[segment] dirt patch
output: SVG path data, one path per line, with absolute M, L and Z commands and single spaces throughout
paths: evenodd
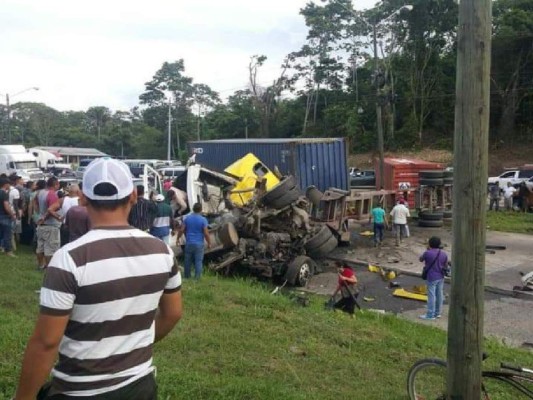
M 499 148 L 496 149 L 492 148 L 489 151 L 489 175 L 496 175 L 500 174 L 504 168 L 510 168 L 519 166 L 528 163 L 533 163 L 533 148 L 530 146 L 521 146 L 523 147 Z M 453 150 L 443 150 L 426 148 L 418 151 L 408 151 L 386 152 L 385 157 L 414 158 L 426 161 L 436 162 L 451 166 L 453 162 Z M 349 166 L 354 166 L 363 169 L 373 169 L 374 165 L 373 160 L 379 156 L 376 152 L 367 152 L 369 153 L 353 154 L 349 155 Z

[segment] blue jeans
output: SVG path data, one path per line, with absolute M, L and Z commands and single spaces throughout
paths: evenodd
M 374 223 L 374 239 L 375 243 L 378 243 L 383 242 L 384 232 L 384 223 Z
M 191 265 L 194 261 L 195 271 L 195 279 L 200 279 L 202 273 L 204 250 L 204 244 L 185 244 L 185 261 L 184 259 L 185 265 L 184 272 L 185 278 L 191 278 Z
M 444 295 L 443 291 L 444 283 L 444 279 L 440 279 L 432 282 L 428 281 L 427 282 L 428 299 L 427 304 L 427 317 L 432 318 L 436 317 L 442 313 L 443 299 Z
M 7 252 L 12 252 L 12 244 L 13 224 L 12 219 L 9 217 L 0 216 L 0 246 Z

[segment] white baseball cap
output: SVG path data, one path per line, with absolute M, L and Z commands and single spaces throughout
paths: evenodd
M 133 192 L 134 188 L 132 176 L 128 166 L 124 162 L 107 157 L 103 157 L 94 160 L 87 166 L 84 172 L 83 177 L 82 191 L 85 196 L 92 200 L 119 200 L 129 196 Z M 105 193 L 108 191 L 98 185 L 106 183 L 112 186 L 115 190 L 111 189 L 111 193 Z
M 157 194 L 154 199 L 155 199 L 156 202 L 161 202 L 165 200 L 165 199 L 164 195 L 160 194 Z

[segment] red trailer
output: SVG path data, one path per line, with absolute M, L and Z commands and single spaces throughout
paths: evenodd
M 407 200 L 410 208 L 414 207 L 415 201 L 414 191 L 419 185 L 419 172 L 425 170 L 443 170 L 442 164 L 415 159 L 401 158 L 384 158 L 384 178 L 380 177 L 379 159 L 374 159 L 374 167 L 376 174 L 376 188 L 379 189 L 382 185 L 384 190 L 394 190 L 400 193 L 408 192 Z

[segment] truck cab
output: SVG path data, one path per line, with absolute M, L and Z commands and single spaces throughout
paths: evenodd
M 17 174 L 25 181 L 43 179 L 45 174 L 38 168 L 36 158 L 31 154 L 27 152 L 24 146 L 20 145 L 0 145 L 0 173 L 5 173 L 6 175 Z

